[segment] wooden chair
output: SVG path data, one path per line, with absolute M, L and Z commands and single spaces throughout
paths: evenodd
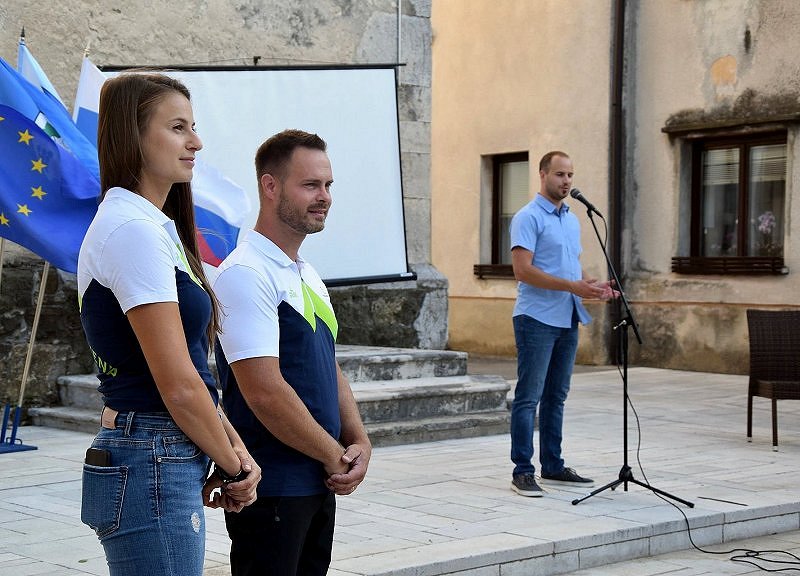
M 772 424 L 773 450 L 777 451 L 778 442 L 777 419 L 777 400 L 791 399 L 800 400 L 800 310 L 761 310 L 750 309 L 746 311 L 748 324 L 750 359 L 750 373 L 747 410 L 747 436 L 748 442 L 752 441 L 752 409 L 754 396 L 769 398 L 772 404 Z

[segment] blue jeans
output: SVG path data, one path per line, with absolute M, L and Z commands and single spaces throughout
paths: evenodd
M 515 466 L 513 474 L 534 473 L 536 467 L 531 463 L 534 455 L 533 443 L 534 421 L 538 406 L 539 414 L 539 440 L 541 471 L 543 475 L 558 474 L 564 469 L 564 462 L 561 455 L 562 430 L 564 406 L 567 397 L 578 344 L 577 318 L 573 316 L 572 328 L 558 328 L 540 322 L 526 315 L 513 316 L 513 321 L 518 358 L 518 378 L 511 413 L 511 458 Z
M 92 443 L 92 447 L 110 451 L 110 466 L 83 465 L 81 520 L 95 531 L 104 548 L 111 576 L 202 576 L 205 545 L 205 522 L 201 492 L 207 467 L 207 457 L 178 427 L 167 413 L 138 413 L 130 412 L 117 415 L 115 429 L 102 428 Z

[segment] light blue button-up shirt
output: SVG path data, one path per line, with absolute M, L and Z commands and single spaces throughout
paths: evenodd
M 511 248 L 520 247 L 533 253 L 532 265 L 549 274 L 570 280 L 582 279 L 582 271 L 579 259 L 582 250 L 580 242 L 580 227 L 577 217 L 569 211 L 569 206 L 563 202 L 559 209 L 540 193 L 527 204 L 513 217 L 510 228 Z M 526 315 L 551 326 L 566 328 L 572 327 L 573 310 L 577 313 L 579 321 L 586 325 L 592 320 L 582 303 L 581 298 L 569 292 L 539 288 L 519 281 L 517 298 L 512 316 Z

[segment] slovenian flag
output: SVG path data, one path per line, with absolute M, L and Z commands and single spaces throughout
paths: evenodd
M 24 36 L 21 36 L 19 41 L 17 70 L 22 76 L 32 84 L 59 102 L 66 112 L 66 107 L 55 88 L 49 80 L 41 67 L 28 49 L 25 43 Z
M 100 70 L 92 64 L 88 57 L 84 57 L 82 64 L 79 82 L 73 108 L 73 120 L 79 129 L 84 135 L 96 148 L 97 144 L 98 111 L 100 90 L 106 78 Z
M 195 209 L 195 215 L 198 232 L 197 237 L 203 262 L 215 268 L 235 248 L 240 230 L 245 218 L 250 211 L 250 201 L 243 189 L 215 168 L 206 164 L 198 156 L 195 163 L 192 187 Z M 96 145 L 96 139 L 100 92 L 103 83 L 107 77 L 85 56 L 82 64 L 81 73 L 74 106 L 73 117 L 78 127 L 85 136 Z
M 196 159 L 192 184 L 192 190 L 195 207 L 195 215 L 198 232 L 197 238 L 201 255 L 204 262 L 215 267 L 236 247 L 239 232 L 250 209 L 249 199 L 243 189 L 226 177 L 214 167 Z

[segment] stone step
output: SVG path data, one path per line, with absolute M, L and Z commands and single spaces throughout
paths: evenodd
M 352 382 L 351 386 L 365 424 L 384 422 L 408 421 L 435 417 L 462 416 L 487 412 L 506 411 L 506 400 L 509 384 L 499 376 L 476 376 L 464 375 L 460 376 L 384 381 Z
M 377 380 L 394 380 L 425 377 L 456 376 L 466 374 L 468 354 L 464 352 L 444 350 L 428 350 L 350 345 L 336 345 L 336 357 L 344 374 L 351 382 Z M 96 387 L 97 378 L 93 375 L 80 375 L 76 377 L 93 379 Z M 215 362 L 212 354 L 210 365 L 216 378 Z M 73 376 L 65 376 L 61 378 L 73 378 Z
M 373 422 L 365 424 L 373 446 L 388 446 L 451 439 L 476 437 L 508 433 L 509 428 L 510 414 L 507 410 L 497 410 L 471 414 L 463 414 L 452 416 L 443 416 L 388 422 Z M 94 434 L 100 429 L 100 411 L 70 407 L 29 408 L 29 413 L 34 425 L 77 431 Z
M 499 376 L 481 375 L 465 375 L 459 376 L 418 378 L 403 380 L 356 381 L 350 384 L 358 403 L 365 423 L 472 413 L 507 409 L 507 396 L 509 392 L 509 384 Z M 98 412 L 102 409 L 101 395 L 97 390 L 97 378 L 93 375 L 62 376 L 58 380 L 59 396 L 62 407 L 82 409 Z
M 435 378 L 417 378 L 405 380 L 377 380 L 352 382 L 351 387 L 360 405 L 376 406 L 381 411 L 386 412 L 388 403 L 395 405 L 404 401 L 410 404 L 428 402 L 436 402 L 428 406 L 409 406 L 410 411 L 404 413 L 395 408 L 394 414 L 411 417 L 497 410 L 508 408 L 509 384 L 501 376 L 481 375 L 447 376 Z M 92 373 L 58 377 L 58 394 L 62 406 L 99 411 L 104 407 L 100 394 L 97 390 L 97 379 Z M 372 414 L 362 414 L 366 418 L 373 418 Z M 377 421 L 387 419 L 375 417 Z
M 343 372 L 351 383 L 375 381 L 392 381 L 439 377 L 461 376 L 466 374 L 467 354 L 463 352 L 434 350 L 428 350 L 341 345 L 337 347 L 337 359 Z M 102 407 L 101 395 L 97 392 L 98 380 L 94 374 L 61 376 L 57 380 L 59 396 L 62 405 L 98 409 Z M 213 357 L 210 365 L 214 366 Z
M 336 348 L 337 360 L 350 382 L 363 419 L 376 445 L 383 445 L 477 436 L 507 432 L 509 417 L 507 406 L 509 383 L 499 376 L 466 374 L 467 354 L 463 352 L 341 345 Z M 102 399 L 97 389 L 98 379 L 94 374 L 65 376 L 58 378 L 58 388 L 61 407 L 31 408 L 27 411 L 35 424 L 94 433 L 98 430 Z
M 506 402 L 509 385 L 502 377 L 483 375 L 458 376 L 387 381 L 353 382 L 352 387 L 363 420 L 375 445 L 385 445 L 477 436 L 507 432 L 509 417 Z M 34 424 L 93 433 L 99 428 L 101 405 L 94 376 L 71 376 L 59 378 L 60 397 L 65 406 L 30 408 L 28 412 Z
M 457 376 L 467 374 L 467 353 L 463 352 L 443 350 L 429 350 L 383 347 L 339 345 L 336 348 L 336 356 L 342 370 L 351 383 L 364 381 L 387 380 L 402 380 L 429 377 Z
M 58 394 L 60 402 L 63 407 L 72 407 L 83 409 L 93 410 L 99 413 L 103 406 L 102 397 L 97 388 L 100 382 L 95 374 L 86 374 L 84 375 L 76 375 L 62 376 L 57 379 Z
M 510 414 L 507 410 L 493 412 L 408 420 L 400 422 L 384 422 L 365 424 L 369 436 L 373 446 L 390 446 L 452 439 L 467 438 L 509 433 Z
M 28 409 L 28 414 L 34 425 L 90 433 L 95 434 L 100 428 L 100 409 L 95 410 L 86 408 L 59 406 L 51 407 L 33 407 Z

